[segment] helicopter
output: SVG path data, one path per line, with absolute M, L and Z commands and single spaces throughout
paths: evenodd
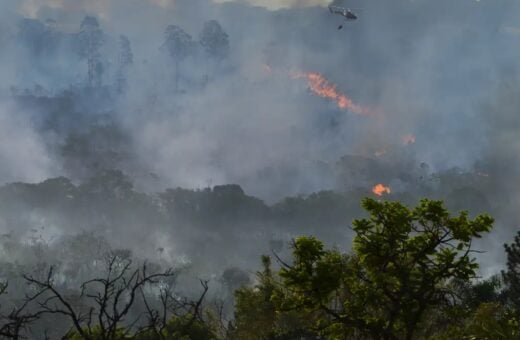
M 329 10 L 331 14 L 335 14 L 343 16 L 345 19 L 350 21 L 353 20 L 357 20 L 358 18 L 357 14 L 356 14 L 351 10 L 347 8 L 336 6 L 331 6 L 333 5 L 329 6 Z M 341 30 L 343 28 L 343 24 L 338 27 L 338 30 Z

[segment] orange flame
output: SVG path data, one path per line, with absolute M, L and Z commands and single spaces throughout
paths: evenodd
M 376 195 L 379 196 L 383 196 L 383 194 L 389 194 L 391 193 L 391 189 L 388 187 L 382 184 L 377 184 L 372 188 L 372 192 Z
M 301 72 L 291 72 L 290 74 L 292 78 L 298 79 L 303 78 L 307 79 L 308 86 L 311 91 L 318 96 L 325 98 L 334 100 L 340 109 L 347 109 L 358 114 L 370 114 L 370 110 L 361 106 L 354 104 L 352 100 L 344 94 L 340 93 L 335 85 L 331 83 L 322 75 L 320 73 L 312 72 L 305 73 Z
M 416 137 L 412 134 L 407 134 L 403 136 L 402 135 L 401 139 L 404 145 L 408 145 L 413 144 L 416 142 Z

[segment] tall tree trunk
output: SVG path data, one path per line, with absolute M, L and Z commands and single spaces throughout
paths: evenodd
M 178 59 L 176 59 L 175 64 L 175 92 L 178 92 L 179 73 L 179 63 Z

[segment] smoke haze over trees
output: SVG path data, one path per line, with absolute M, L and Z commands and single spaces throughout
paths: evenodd
M 486 212 L 496 218 L 493 230 L 474 244 L 487 253 L 477 255 L 484 278 L 505 269 L 506 257 L 502 244 L 516 235 L 519 198 L 520 50 L 520 4 L 517 0 L 480 1 L 466 0 L 328 1 L 92 0 L 3 1 L 0 8 L 0 227 L 4 272 L 28 270 L 44 262 L 48 265 L 64 262 L 57 275 L 77 267 L 76 258 L 90 257 L 97 253 L 84 244 L 97 244 L 104 254 L 123 249 L 137 259 L 159 263 L 161 270 L 180 267 L 190 274 L 180 278 L 179 287 L 198 287 L 187 294 L 196 302 L 201 291 L 195 278 L 220 282 L 208 294 L 232 297 L 240 282 L 249 284 L 261 254 L 273 252 L 290 258 L 292 238 L 308 234 L 349 253 L 354 235 L 349 222 L 366 214 L 358 204 L 363 197 L 394 199 L 410 205 L 425 197 L 444 200 L 449 211 L 469 210 L 471 216 Z M 331 15 L 325 6 L 331 3 L 350 6 L 361 18 L 337 31 L 344 18 Z M 75 273 L 78 284 L 102 272 L 95 266 L 87 273 Z M 379 184 L 382 192 L 371 191 Z

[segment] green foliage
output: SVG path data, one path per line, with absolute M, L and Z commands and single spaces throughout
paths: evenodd
M 204 323 L 198 320 L 194 320 L 189 316 L 173 316 L 168 322 L 165 328 L 158 334 L 153 330 L 148 330 L 140 331 L 135 334 L 131 334 L 128 330 L 122 327 L 118 329 L 115 333 L 108 336 L 102 334 L 106 334 L 99 326 L 93 327 L 90 331 L 85 329 L 85 336 L 81 336 L 78 332 L 71 332 L 62 338 L 66 340 L 83 340 L 87 337 L 93 340 L 109 339 L 110 340 L 126 340 L 130 339 L 137 340 L 155 340 L 159 339 L 166 340 L 217 340 L 218 338 L 215 333 L 210 324 Z
M 451 325 L 443 332 L 431 337 L 432 340 L 450 339 L 481 340 L 518 339 L 520 336 L 520 324 L 517 318 L 505 306 L 498 303 L 483 303 L 475 309 L 467 320 L 461 325 Z
M 192 320 L 190 316 L 177 317 L 175 316 L 169 320 L 169 321 L 164 332 L 165 334 L 165 339 L 172 339 L 201 340 L 207 340 L 218 339 L 209 325 L 199 320 Z
M 470 310 L 476 310 L 481 304 L 490 303 L 495 303 L 499 304 L 502 303 L 505 297 L 503 286 L 503 282 L 499 276 L 493 276 L 485 280 L 482 280 L 468 284 L 465 286 L 460 294 L 462 297 L 463 301 L 462 301 L 466 308 Z
M 262 256 L 263 270 L 258 273 L 259 283 L 254 287 L 243 287 L 236 291 L 235 296 L 236 301 L 235 306 L 235 321 L 230 331 L 229 337 L 232 339 L 249 339 L 253 340 L 270 339 L 298 339 L 307 336 L 311 336 L 315 334 L 309 327 L 315 322 L 304 313 L 296 310 L 284 310 L 278 309 L 274 300 L 274 296 L 279 289 L 277 286 L 277 276 L 271 271 L 271 261 L 269 257 Z
M 255 288 L 244 287 L 237 290 L 235 294 L 235 323 L 233 332 L 233 338 L 238 339 L 264 339 L 271 338 L 274 334 L 276 319 L 276 310 L 271 298 L 274 291 L 274 280 L 271 269 L 271 262 L 269 257 L 262 256 L 263 271 L 258 273 L 259 283 Z
M 456 303 L 451 294 L 451 281 L 467 282 L 475 277 L 478 266 L 471 254 L 471 240 L 492 229 L 493 219 L 485 214 L 470 220 L 466 211 L 452 217 L 440 201 L 422 200 L 417 207 L 411 209 L 398 202 L 382 202 L 371 199 L 365 199 L 362 206 L 371 214 L 368 218 L 356 220 L 352 224 L 356 235 L 353 242 L 353 252 L 349 255 L 325 248 L 322 242 L 312 237 L 301 237 L 294 240 L 292 264 L 283 264 L 278 276 L 271 274 L 269 267 L 265 267 L 256 289 L 237 291 L 237 329 L 248 329 L 243 325 L 253 321 L 254 326 L 249 329 L 276 330 L 281 315 L 295 313 L 300 322 L 305 319 L 304 328 L 332 338 L 412 339 L 428 311 L 437 306 Z M 268 334 L 257 334 L 259 339 L 273 338 Z
M 507 269 L 502 274 L 504 281 L 507 286 L 507 295 L 509 301 L 517 312 L 520 313 L 520 231 L 514 239 L 514 243 L 504 245 L 507 257 Z
M 363 200 L 363 207 L 370 213 L 370 218 L 354 221 L 354 229 L 357 234 L 354 240 L 354 253 L 358 260 L 360 278 L 347 287 L 354 296 L 363 296 L 363 299 L 352 299 L 347 302 L 346 311 L 355 310 L 359 313 L 355 317 L 372 333 L 391 338 L 411 338 L 424 313 L 428 307 L 441 303 L 447 299 L 447 284 L 451 279 L 468 280 L 475 276 L 478 265 L 470 255 L 472 237 L 478 237 L 492 228 L 493 219 L 486 215 L 477 216 L 474 220 L 470 220 L 466 211 L 452 218 L 440 201 L 422 200 L 415 209 L 410 209 L 397 202 L 381 202 L 371 199 Z
M 185 315 L 187 316 L 173 316 L 168 322 L 165 328 L 159 332 L 156 330 L 149 330 L 141 332 L 130 338 L 136 340 L 154 340 L 158 339 L 167 340 L 216 340 L 218 339 L 212 326 L 211 323 L 206 323 L 199 320 L 192 319 L 191 316 Z
M 128 331 L 121 327 L 116 330 L 115 334 L 111 334 L 109 337 L 103 336 L 106 332 L 100 326 L 96 326 L 89 330 L 85 329 L 84 331 L 86 335 L 82 336 L 76 331 L 72 331 L 67 334 L 62 338 L 65 340 L 83 340 L 87 338 L 95 340 L 102 339 L 106 338 L 112 340 L 120 340 L 133 339 L 133 336 L 128 335 Z

